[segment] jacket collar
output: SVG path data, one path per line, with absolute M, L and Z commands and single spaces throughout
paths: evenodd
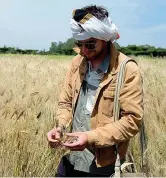
M 119 52 L 117 51 L 114 45 L 115 44 L 110 43 L 110 63 L 109 70 L 111 73 L 113 75 L 117 73 L 119 68 L 118 67 L 118 61 L 119 63 L 118 58 Z

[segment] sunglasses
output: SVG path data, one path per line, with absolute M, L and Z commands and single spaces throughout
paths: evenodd
M 74 42 L 75 44 L 78 48 L 82 48 L 83 46 L 89 50 L 95 50 L 97 46 L 98 43 L 96 42 L 87 42 L 83 43 L 79 42 Z

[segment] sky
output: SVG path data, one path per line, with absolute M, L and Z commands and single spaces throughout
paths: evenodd
M 122 46 L 133 45 L 131 44 L 142 45 L 151 45 L 157 47 L 162 47 L 166 48 L 166 0 L 0 0 L 0 47 L 5 46 L 16 47 L 26 49 L 48 50 L 50 46 L 51 42 L 65 41 L 72 36 L 70 25 L 70 21 L 72 10 L 88 5 L 101 5 L 105 7 L 109 11 L 111 19 L 117 26 L 120 34 L 120 38 L 117 42 Z

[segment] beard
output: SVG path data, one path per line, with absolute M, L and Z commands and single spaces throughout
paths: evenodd
M 87 59 L 89 61 L 93 59 L 94 60 L 98 60 L 96 59 L 100 58 L 100 55 L 101 57 L 105 49 L 101 49 L 100 51 L 95 50 L 91 51 L 93 52 L 89 54 L 91 55 L 81 54 L 81 55 Z M 93 54 L 92 55 L 92 53 L 93 53 Z

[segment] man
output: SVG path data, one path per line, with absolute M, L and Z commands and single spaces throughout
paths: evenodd
M 119 120 L 114 122 L 113 117 L 113 110 L 116 81 L 117 75 L 121 62 L 128 58 L 128 57 L 116 50 L 113 43 L 117 39 L 119 38 L 116 25 L 113 24 L 106 9 L 98 6 L 89 6 L 81 9 L 74 10 L 72 19 L 71 20 L 71 28 L 73 33 L 73 37 L 77 40 L 75 50 L 78 54 L 73 60 L 65 80 L 64 87 L 59 100 L 57 115 L 58 125 L 50 131 L 47 135 L 49 143 L 55 148 L 60 142 L 59 140 L 62 130 L 72 124 L 72 133 L 66 134 L 70 137 L 77 138 L 72 143 L 68 142 L 63 143 L 62 145 L 71 150 L 70 154 L 64 156 L 59 164 L 57 176 L 76 177 L 94 177 L 108 177 L 114 173 L 115 162 L 116 158 L 115 149 L 115 144 L 118 144 L 121 163 L 124 161 L 130 138 L 132 138 L 139 130 L 143 114 L 142 99 L 142 81 L 139 69 L 135 62 L 127 62 L 124 83 L 120 93 L 120 111 Z

